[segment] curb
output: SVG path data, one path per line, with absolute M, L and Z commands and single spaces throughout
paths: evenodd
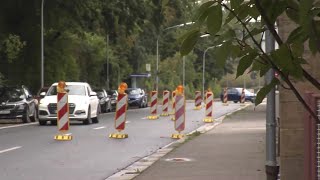
M 114 174 L 106 178 L 105 180 L 131 180 L 133 179 L 140 174 L 154 163 L 174 149 L 176 148 L 172 147 L 170 147 L 176 144 L 181 144 L 190 138 L 188 136 L 192 135 L 194 133 L 201 132 L 199 133 L 203 134 L 211 130 L 217 126 L 221 124 L 226 117 L 251 105 L 252 104 L 246 104 L 246 105 L 239 108 L 232 112 L 226 114 L 216 119 L 215 120 L 213 124 L 206 124 L 187 134 L 185 138 L 179 139 L 164 146 L 160 149 L 159 149 L 155 152 L 145 157 L 138 160 L 125 168 Z

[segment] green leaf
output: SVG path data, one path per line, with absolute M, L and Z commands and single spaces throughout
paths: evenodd
M 232 42 L 228 41 L 224 43 L 223 42 L 222 46 L 216 48 L 217 64 L 219 67 L 223 68 L 225 65 L 226 60 L 228 59 L 230 54 L 230 49 L 231 43 Z
M 311 51 L 314 56 L 317 52 L 318 51 L 316 39 L 314 38 L 309 38 L 309 48 Z
M 278 79 L 277 78 L 273 78 L 270 84 L 267 85 L 260 89 L 255 100 L 255 104 L 256 106 L 260 104 L 266 96 L 274 87 L 280 83 Z
M 289 49 L 286 44 L 284 44 L 280 46 L 279 49 L 276 50 L 271 53 L 272 59 L 273 59 L 275 64 L 281 69 L 285 70 L 285 71 L 289 72 L 293 70 L 294 70 L 294 68 L 293 64 L 291 60 L 291 54 Z
M 199 19 L 202 15 L 203 17 L 203 15 L 208 9 L 210 7 L 217 2 L 213 1 L 209 1 L 207 2 L 206 2 L 202 4 L 201 5 L 197 10 L 196 17 L 196 19 Z
M 286 15 L 293 21 L 298 24 L 299 24 L 299 14 L 297 10 L 291 9 L 289 7 L 286 11 Z
M 258 54 L 249 54 L 247 55 L 242 57 L 239 62 L 237 69 L 237 71 L 236 78 L 237 78 L 242 75 L 243 75 L 243 74 L 245 71 L 246 70 L 250 67 L 253 62 L 253 61 L 257 55 Z
M 229 23 L 229 22 L 235 18 L 235 15 L 231 12 L 230 11 L 226 19 L 225 20 L 224 25 Z
M 255 29 L 251 30 L 250 34 L 251 32 L 252 35 L 253 36 L 260 34 L 265 31 L 265 28 L 261 28 L 257 29 L 259 28 L 253 28 Z M 251 38 L 249 34 L 245 36 L 244 39 L 245 40 L 249 38 Z
M 291 32 L 287 40 L 287 43 L 290 44 L 294 42 L 298 42 L 302 43 L 307 40 L 308 36 L 308 35 L 300 25 L 299 27 L 298 27 Z
M 298 10 L 300 5 L 298 0 L 286 0 L 287 5 L 291 8 L 296 9 L 294 10 Z
M 231 10 L 232 8 L 233 10 L 238 8 L 243 2 L 245 0 L 231 0 L 230 2 L 231 6 Z
M 221 5 L 217 5 L 209 8 L 209 12 L 207 20 L 207 26 L 211 36 L 215 35 L 220 30 L 222 23 L 222 10 Z
M 304 47 L 303 43 L 296 42 L 292 44 L 291 45 L 291 50 L 294 56 L 297 57 L 301 57 L 304 51 Z
M 198 38 L 199 38 L 200 32 L 198 29 L 197 29 L 190 31 L 186 36 L 186 38 L 184 39 L 180 48 L 180 52 L 182 56 L 187 55 L 194 47 L 197 42 Z
M 257 19 L 260 15 L 260 13 L 257 9 L 255 5 L 254 5 L 250 8 L 249 9 L 249 14 L 252 18 Z

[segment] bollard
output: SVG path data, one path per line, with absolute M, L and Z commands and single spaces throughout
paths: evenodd
M 175 97 L 175 101 L 176 105 L 175 110 L 175 116 L 174 127 L 177 132 L 178 130 L 178 134 L 172 134 L 172 136 L 170 136 L 174 139 L 179 139 L 184 137 L 184 134 L 181 134 L 181 130 L 182 132 L 185 128 L 185 97 L 183 91 L 183 86 L 179 85 L 177 88 L 177 93 Z
M 174 114 L 175 116 L 175 101 L 176 91 L 174 91 L 176 90 L 172 91 L 172 111 L 171 115 L 173 115 L 171 119 L 172 120 L 174 121 L 175 119 Z
M 213 96 L 214 96 L 212 92 L 208 91 L 206 94 L 206 103 L 207 101 L 206 105 L 205 118 L 202 120 L 207 123 L 211 123 L 214 122 L 213 115 Z
M 59 81 L 57 87 L 57 123 L 58 129 L 60 133 L 54 137 L 55 140 L 62 141 L 72 140 L 72 136 L 68 134 L 64 134 L 69 130 L 70 123 L 69 125 L 69 111 L 68 98 L 68 94 L 65 89 L 66 85 L 64 81 Z
M 228 106 L 228 101 L 227 88 L 224 88 L 223 101 L 223 105 Z
M 115 117 L 114 121 L 115 125 L 115 129 L 119 132 L 117 133 L 115 133 L 109 134 L 109 138 L 120 139 L 128 138 L 128 134 L 124 134 L 120 132 L 125 129 L 126 119 L 126 114 L 128 103 L 128 96 L 125 92 L 125 91 L 127 88 L 127 84 L 125 83 L 121 83 L 118 89 L 118 95 L 117 100 Z
M 150 120 L 154 120 L 159 118 L 159 116 L 157 114 L 157 95 L 158 97 L 157 91 L 152 91 L 151 94 L 151 104 L 150 109 L 151 111 L 151 115 L 147 117 Z
M 203 107 L 201 107 L 202 102 L 202 98 L 201 93 L 200 91 L 196 91 L 195 94 L 195 106 L 194 110 L 199 110 Z
M 169 116 L 168 110 L 169 96 L 170 92 L 166 90 L 163 92 L 163 99 L 162 112 L 161 116 Z
M 241 95 L 240 100 L 241 105 L 244 106 L 245 104 L 244 105 L 245 101 L 245 92 L 243 87 Z

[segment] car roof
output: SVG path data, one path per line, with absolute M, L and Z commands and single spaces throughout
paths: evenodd
M 68 85 L 88 85 L 88 83 L 84 82 L 65 82 L 67 86 Z M 51 85 L 58 85 L 58 82 L 54 83 Z

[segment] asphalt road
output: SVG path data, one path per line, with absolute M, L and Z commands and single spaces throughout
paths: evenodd
M 174 141 L 170 137 L 173 132 L 175 134 L 173 121 L 168 117 L 161 117 L 157 120 L 147 120 L 150 108 L 142 109 L 129 109 L 127 113 L 127 120 L 125 132 L 130 136 L 126 139 L 110 139 L 108 135 L 115 132 L 114 125 L 114 113 L 101 114 L 100 123 L 89 125 L 82 125 L 82 123 L 72 123 L 69 131 L 73 137 L 73 141 L 57 141 L 52 138 L 58 133 L 56 126 L 40 126 L 37 124 L 32 124 L 25 126 L 6 128 L 0 126 L 0 180 L 54 180 L 58 179 L 75 180 L 103 180 L 108 177 L 136 161 L 154 152 L 158 149 Z M 194 130 L 204 124 L 202 120 L 204 117 L 204 107 L 200 110 L 193 110 L 194 103 L 187 103 L 186 113 L 186 125 L 185 134 Z M 214 104 L 214 117 L 217 118 L 225 114 L 238 109 L 241 105 L 232 103 L 228 106 L 223 106 L 219 101 Z M 162 106 L 158 106 L 159 110 Z

